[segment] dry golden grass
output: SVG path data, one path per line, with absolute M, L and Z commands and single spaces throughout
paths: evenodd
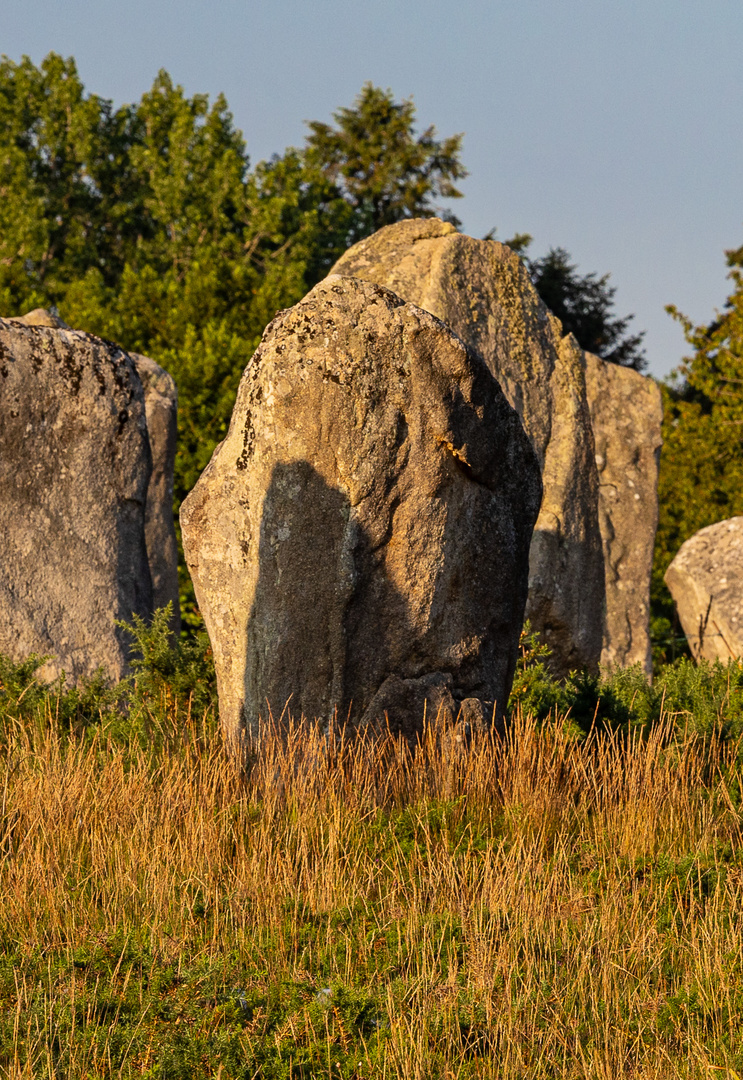
M 468 748 L 436 724 L 415 756 L 392 738 L 348 740 L 299 723 L 282 739 L 269 729 L 251 750 L 251 768 L 243 772 L 224 756 L 219 739 L 185 723 L 182 739 L 157 752 L 108 743 L 103 733 L 77 741 L 60 734 L 54 723 L 32 733 L 20 725 L 7 739 L 0 765 L 0 1072 L 7 1077 L 410 1077 L 735 1077 L 743 1068 L 743 863 L 734 748 L 679 738 L 663 723 L 644 741 L 597 735 L 579 743 L 560 722 L 542 729 L 518 716 L 504 741 L 476 734 Z

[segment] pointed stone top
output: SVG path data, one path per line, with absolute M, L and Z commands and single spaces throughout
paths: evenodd
M 56 315 L 47 309 L 37 308 L 20 317 L 16 318 L 10 321 L 18 322 L 28 326 L 45 327 L 60 329 L 70 329 L 70 327 Z

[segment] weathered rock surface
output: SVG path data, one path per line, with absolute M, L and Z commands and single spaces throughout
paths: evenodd
M 37 308 L 19 317 L 6 320 L 12 323 L 19 323 L 23 325 L 46 327 L 68 330 L 72 328 L 52 312 L 43 308 Z
M 661 442 L 662 402 L 660 389 L 654 381 L 630 369 L 606 362 L 586 353 L 586 380 L 599 478 L 599 517 L 604 554 L 606 604 L 601 667 L 612 669 L 639 663 L 649 675 L 653 670 L 649 630 L 650 586 L 654 544 L 658 518 L 658 471 Z
M 229 433 L 181 509 L 184 549 L 214 650 L 222 721 L 231 737 L 271 711 L 278 718 L 287 703 L 293 715 L 377 720 L 399 708 L 389 723 L 408 734 L 423 720 L 416 713 L 424 699 L 430 716 L 442 704 L 477 698 L 489 719 L 495 700 L 502 709 L 510 688 L 527 589 L 529 545 L 542 494 L 538 462 L 520 422 L 482 360 L 434 317 L 371 283 L 331 276 L 270 324 L 242 379 Z
M 561 325 L 540 300 L 520 259 L 507 246 L 491 241 L 479 241 L 457 233 L 453 226 L 435 218 L 398 222 L 356 245 L 341 257 L 332 272 L 377 282 L 441 319 L 481 355 L 521 418 L 542 467 L 544 496 L 531 547 L 527 616 L 552 648 L 554 668 L 561 673 L 577 667 L 596 668 L 601 654 L 604 601 L 604 570 L 598 508 L 598 479 L 586 388 L 584 355 L 572 336 L 563 336 Z
M 173 493 L 174 469 L 177 439 L 177 388 L 170 374 L 153 360 L 138 353 L 129 352 L 144 389 L 147 428 L 152 460 L 152 469 L 146 497 L 145 537 L 152 584 L 153 609 L 158 609 L 170 602 L 172 606 L 171 628 L 176 636 L 180 631 L 180 620 L 177 541 L 173 513 Z M 71 330 L 69 326 L 49 310 L 38 308 L 8 323 Z
M 735 517 L 701 529 L 682 545 L 665 574 L 665 580 L 674 599 L 680 620 L 695 659 L 722 660 L 743 656 L 743 517 Z
M 156 610 L 170 602 L 172 606 L 171 628 L 177 636 L 180 631 L 180 621 L 177 542 L 173 514 L 173 484 L 177 434 L 177 390 L 173 378 L 154 361 L 137 353 L 130 353 L 144 388 L 147 427 L 152 459 L 152 469 L 146 499 L 145 528 L 146 546 L 152 581 L 153 606 Z
M 448 673 L 435 672 L 418 678 L 402 678 L 397 675 L 391 675 L 384 681 L 366 709 L 361 721 L 361 726 L 387 723 L 394 734 L 403 733 L 411 742 L 421 729 L 423 720 L 434 721 L 443 713 L 448 724 L 457 717 L 459 710 L 452 693 L 452 676 Z
M 145 504 L 151 468 L 143 386 L 132 361 L 125 352 L 97 338 L 59 326 L 39 325 L 39 313 L 33 313 L 34 326 L 19 320 L 0 320 L 0 533 L 4 539 L 0 569 L 0 651 L 18 660 L 36 652 L 52 656 L 41 675 L 52 679 L 64 669 L 71 680 L 93 674 L 100 665 L 112 680 L 127 673 L 129 648 L 126 634 L 115 626 L 115 620 L 152 614 L 152 587 L 145 543 Z

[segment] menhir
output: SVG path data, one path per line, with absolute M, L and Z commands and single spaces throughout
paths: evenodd
M 228 435 L 181 509 L 184 550 L 214 651 L 222 721 L 230 738 L 272 716 L 385 722 L 412 738 L 420 728 L 424 713 L 443 708 L 489 719 L 501 715 L 511 687 L 527 590 L 529 545 L 541 498 L 539 464 L 521 424 L 482 359 L 434 317 L 375 284 L 332 276 L 270 324 L 242 379 Z
M 542 468 L 544 495 L 531 546 L 529 591 L 526 614 L 551 649 L 550 665 L 561 675 L 575 668 L 617 667 L 639 662 L 650 671 L 649 594 L 653 544 L 657 522 L 657 482 L 660 439 L 660 391 L 650 379 L 585 353 L 540 300 L 522 260 L 507 245 L 460 235 L 451 224 L 436 219 L 406 220 L 382 229 L 346 251 L 332 271 L 379 283 L 439 317 L 481 355 L 521 418 Z
M 129 671 L 130 639 L 116 621 L 151 617 L 154 608 L 173 601 L 173 629 L 178 629 L 177 553 L 172 515 L 172 481 L 175 446 L 176 392 L 169 375 L 147 358 L 130 356 L 117 346 L 70 328 L 48 312 L 37 310 L 22 318 L 0 320 L 0 526 L 5 544 L 0 572 L 0 651 L 18 662 L 33 653 L 49 657 L 39 674 L 52 680 L 63 671 L 71 682 L 92 675 L 101 667 L 109 680 L 118 680 Z
M 703 528 L 684 542 L 666 571 L 665 581 L 673 597 L 679 618 L 695 660 L 720 661 L 724 664 L 743 655 L 743 517 L 738 516 Z

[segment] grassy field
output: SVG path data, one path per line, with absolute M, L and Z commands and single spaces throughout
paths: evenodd
M 196 714 L 162 679 L 124 720 L 109 701 L 98 723 L 77 723 L 66 696 L 39 692 L 6 674 L 0 761 L 0 1075 L 9 1077 L 308 1078 L 734 1077 L 743 1072 L 743 858 L 737 739 L 683 729 L 678 717 L 662 716 L 654 725 L 580 734 L 564 720 L 516 716 L 506 741 L 476 734 L 469 745 L 436 723 L 415 755 L 390 737 L 349 740 L 299 724 L 283 740 L 268 729 L 253 747 L 247 771 L 225 758 L 210 709 Z

